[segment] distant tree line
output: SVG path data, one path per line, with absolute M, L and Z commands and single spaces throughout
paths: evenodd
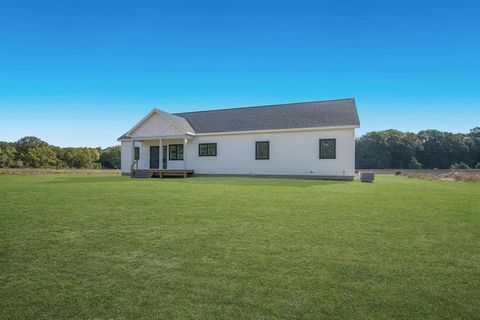
M 391 169 L 411 168 L 413 169 L 480 168 L 480 127 L 476 127 L 466 134 L 458 133 L 443 132 L 436 130 L 424 130 L 416 133 L 393 130 L 376 131 L 370 132 L 356 139 L 356 168 Z M 36 137 L 29 136 L 14 142 L 0 142 L 0 168 L 6 167 L 17 168 L 74 168 L 97 169 L 103 168 L 116 169 L 120 168 L 120 145 L 107 148 L 65 147 L 64 148 L 51 145 Z
M 115 146 L 107 148 L 67 147 L 64 148 L 51 145 L 37 137 L 27 136 L 15 142 L 0 142 L 0 168 L 21 168 L 25 167 L 32 168 L 67 168 L 90 169 L 99 169 L 103 168 L 116 169 L 120 168 L 120 146 Z
M 407 132 L 403 132 L 396 130 L 387 130 L 370 132 L 356 139 L 356 168 L 392 169 L 405 168 L 420 169 L 420 168 L 429 169 L 440 169 L 455 168 L 460 169 L 475 168 L 480 169 L 480 127 L 476 127 L 466 134 L 458 133 L 443 132 L 436 130 L 424 130 L 417 133 Z

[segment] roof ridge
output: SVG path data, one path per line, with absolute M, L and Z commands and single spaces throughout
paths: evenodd
M 182 115 L 194 113 L 222 111 L 231 110 L 248 109 L 261 108 L 279 106 L 289 105 L 306 104 L 324 102 L 340 101 L 347 100 L 355 100 L 355 98 L 342 98 L 340 99 L 319 100 L 313 101 L 297 102 L 289 103 L 285 103 L 266 105 L 254 106 L 242 107 L 226 108 L 218 109 L 202 110 L 186 112 L 174 113 L 171 114 L 173 115 Z

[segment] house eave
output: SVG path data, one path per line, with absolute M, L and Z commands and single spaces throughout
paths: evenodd
M 118 138 L 117 141 L 124 142 L 122 141 L 143 140 L 168 139 L 187 138 L 192 138 L 198 136 L 230 135 L 253 134 L 259 133 L 260 134 L 270 133 L 293 132 L 315 131 L 324 130 L 332 130 L 353 129 L 360 128 L 360 125 L 347 125 L 343 126 L 330 126 L 318 127 L 300 128 L 278 129 L 257 130 L 239 131 L 222 132 L 200 133 L 196 133 L 186 132 L 185 135 L 167 136 L 135 136 L 137 137 L 125 136 L 125 135 Z
M 276 129 L 256 130 L 234 131 L 222 132 L 200 133 L 196 133 L 196 136 L 201 136 L 224 135 L 237 135 L 244 134 L 269 133 L 292 132 L 312 131 L 327 130 L 355 129 L 360 127 L 359 123 L 358 125 L 331 126 L 316 127 L 300 128 Z
M 133 140 L 137 141 L 146 140 L 150 140 L 171 139 L 192 139 L 196 135 L 187 131 L 185 134 L 175 135 L 168 135 L 148 136 L 133 136 L 125 137 L 123 136 L 117 139 L 117 141 L 124 142 L 133 141 Z

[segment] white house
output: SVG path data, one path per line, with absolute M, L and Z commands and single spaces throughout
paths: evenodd
M 353 180 L 355 165 L 355 129 L 359 127 L 359 120 L 354 99 L 335 100 L 286 104 L 180 113 L 171 114 L 155 108 L 130 130 L 118 139 L 121 143 L 121 173 L 140 177 L 171 174 L 220 175 L 292 176 L 318 178 Z

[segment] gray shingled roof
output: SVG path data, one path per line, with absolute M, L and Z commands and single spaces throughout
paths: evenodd
M 336 100 L 284 104 L 228 109 L 178 113 L 173 114 L 186 119 L 196 133 L 207 133 L 241 131 L 283 129 L 304 128 L 338 126 L 359 126 L 359 120 L 354 99 L 342 99 Z
M 172 115 L 184 118 L 196 133 L 205 133 L 228 132 L 258 130 L 309 128 L 339 126 L 359 126 L 359 121 L 354 98 L 346 99 L 273 105 L 204 111 L 177 113 Z M 117 139 L 121 140 L 131 138 L 126 133 Z

